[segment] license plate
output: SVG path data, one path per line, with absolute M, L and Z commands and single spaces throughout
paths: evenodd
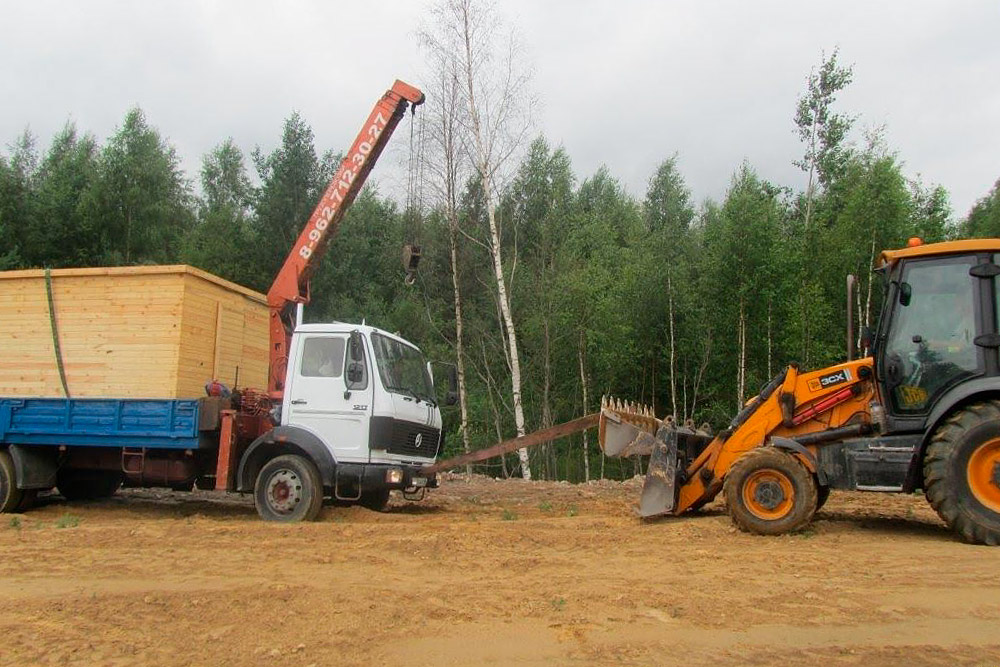
M 426 487 L 428 479 L 424 477 L 414 477 L 411 479 L 413 486 L 419 487 Z

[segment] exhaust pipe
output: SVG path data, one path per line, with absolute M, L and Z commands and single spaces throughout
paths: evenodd
M 846 343 L 846 361 L 853 361 L 855 346 L 853 312 L 853 297 L 856 280 L 854 276 L 850 274 L 846 277 L 847 320 Z

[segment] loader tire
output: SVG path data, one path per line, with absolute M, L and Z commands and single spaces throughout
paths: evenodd
M 7 450 L 0 450 L 0 513 L 9 513 L 18 511 L 22 502 L 24 492 L 16 487 L 16 476 L 12 458 Z
M 829 497 L 831 489 L 827 486 L 817 485 L 817 502 L 816 511 L 818 512 L 825 504 Z
M 724 482 L 724 489 L 728 511 L 734 524 L 743 531 L 763 535 L 774 535 L 795 532 L 809 523 L 815 513 L 818 502 L 818 491 L 813 475 L 794 456 L 772 447 L 761 447 L 744 454 L 731 468 Z
M 949 527 L 966 542 L 996 546 L 1000 543 L 1000 401 L 987 401 L 966 406 L 947 419 L 934 433 L 923 462 L 925 495 L 933 508 Z
M 312 521 L 316 519 L 322 509 L 323 497 L 323 487 L 319 471 L 311 460 L 299 455 L 282 455 L 269 460 L 261 469 L 256 480 L 254 492 L 255 507 L 263 520 L 283 522 Z

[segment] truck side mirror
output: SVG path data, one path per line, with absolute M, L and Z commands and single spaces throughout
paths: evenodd
M 363 381 L 364 375 L 364 371 L 362 366 L 359 362 L 353 361 L 349 365 L 347 371 L 347 380 L 348 386 L 352 388 Z
M 359 362 L 363 360 L 363 338 L 361 334 L 358 330 L 353 330 L 350 335 L 350 357 L 352 361 Z

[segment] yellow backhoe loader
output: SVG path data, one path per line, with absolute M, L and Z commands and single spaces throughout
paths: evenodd
M 599 416 L 599 441 L 608 456 L 647 455 L 651 456 L 639 506 L 640 516 L 677 515 L 699 508 L 723 491 L 731 518 L 740 529 L 759 534 L 778 534 L 799 530 L 811 520 L 832 489 L 911 493 L 920 488 L 949 527 L 969 543 L 1000 544 L 1000 331 L 999 320 L 1000 239 L 967 240 L 930 244 L 912 238 L 906 248 L 882 252 L 876 270 L 885 280 L 885 298 L 876 332 L 862 332 L 863 358 L 853 359 L 854 333 L 849 318 L 847 362 L 806 373 L 793 364 L 767 383 L 722 432 L 713 436 L 690 424 L 677 425 L 672 418 L 658 419 L 645 407 L 606 398 Z M 854 279 L 848 278 L 849 300 Z

